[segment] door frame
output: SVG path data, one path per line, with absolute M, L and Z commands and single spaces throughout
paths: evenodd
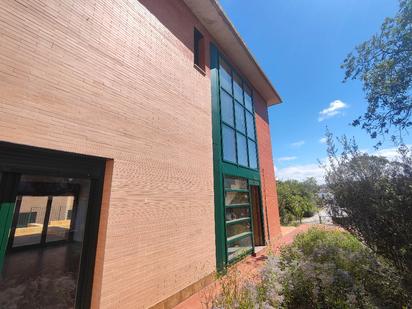
M 2 182 L 5 181 L 3 177 L 11 174 L 17 176 L 22 174 L 29 175 L 37 175 L 59 177 L 82 178 L 86 178 L 90 179 L 90 188 L 88 208 L 85 225 L 85 229 L 76 291 L 75 304 L 75 308 L 90 308 L 92 293 L 93 279 L 98 236 L 105 170 L 107 158 L 103 158 L 47 149 L 15 144 L 4 142 L 0 142 L 0 173 L 3 173 Z M 15 201 L 17 194 L 17 186 L 7 190 L 14 189 L 12 194 L 8 191 L 7 202 Z M 5 196 L 1 197 L 0 204 L 3 202 Z
M 257 203 L 256 207 L 257 206 L 259 210 L 260 222 L 261 222 L 260 227 L 259 227 L 262 238 L 263 246 L 267 245 L 266 241 L 265 230 L 265 223 L 263 207 L 262 196 L 261 191 L 261 187 L 260 183 L 256 182 L 255 183 L 251 183 L 249 186 L 251 194 L 251 199 L 252 197 L 252 190 L 256 190 L 257 197 L 258 199 Z M 252 218 L 254 217 L 253 208 L 253 203 L 251 203 L 252 213 Z M 252 189 L 253 186 L 256 189 Z

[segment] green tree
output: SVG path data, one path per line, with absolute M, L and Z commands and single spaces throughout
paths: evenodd
M 328 132 L 328 163 L 324 166 L 326 170 L 326 184 L 331 194 L 327 196 L 327 201 L 333 220 L 361 240 L 376 253 L 383 256 L 392 261 L 395 266 L 405 275 L 406 284 L 412 292 L 412 161 L 412 157 L 407 147 L 400 147 L 399 159 L 395 160 L 389 160 L 385 158 L 364 153 L 359 150 L 355 142 L 344 137 L 339 140 L 342 148 L 339 152 L 332 135 Z
M 379 33 L 372 36 L 372 38 L 356 47 L 354 52 L 349 54 L 342 65 L 345 70 L 345 82 L 350 79 L 358 79 L 362 82 L 368 103 L 368 107 L 364 115 L 353 121 L 353 126 L 360 126 L 368 132 L 372 138 L 390 133 L 393 141 L 398 142 L 402 140 L 402 133 L 412 126 L 411 116 L 412 108 L 412 0 L 400 0 L 399 10 L 394 18 L 386 18 L 382 25 Z M 381 140 L 376 145 L 381 146 Z
M 314 178 L 310 178 L 305 181 L 301 182 L 295 180 L 279 181 L 277 183 L 278 196 L 280 215 L 282 224 L 288 224 L 294 221 L 301 221 L 303 217 L 309 217 L 313 215 L 317 208 L 317 195 L 319 188 Z

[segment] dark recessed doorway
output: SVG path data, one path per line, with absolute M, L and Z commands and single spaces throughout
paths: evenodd
M 105 159 L 4 143 L 0 143 L 0 308 L 86 308 L 90 306 L 91 292 L 100 210 L 105 163 Z
M 254 243 L 255 247 L 265 246 L 263 215 L 261 204 L 260 193 L 260 186 L 250 186 L 251 198 L 251 203 L 253 223 L 253 227 Z

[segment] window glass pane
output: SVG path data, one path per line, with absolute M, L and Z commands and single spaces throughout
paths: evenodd
M 236 102 L 235 105 L 236 123 L 236 129 L 243 133 L 245 133 L 245 117 L 244 108 L 243 106 Z
M 242 81 L 238 75 L 234 73 L 233 85 L 234 95 L 235 99 L 243 104 L 243 94 L 242 85 Z
M 247 183 L 246 179 L 232 177 L 228 177 L 226 176 L 224 180 L 225 188 L 228 189 L 247 189 Z
M 252 98 L 251 90 L 245 84 L 245 92 L 244 90 L 245 98 L 245 105 L 248 110 L 252 112 L 253 111 L 253 107 Z
M 248 251 L 252 249 L 252 241 L 251 236 L 247 236 L 249 237 L 246 237 L 231 243 L 228 246 L 228 260 L 232 260 Z
M 248 204 L 249 202 L 249 196 L 247 192 L 226 192 L 225 199 L 225 203 L 226 205 L 243 204 Z
M 251 113 L 247 112 L 246 114 L 247 132 L 248 137 L 254 140 L 256 139 L 255 136 L 255 132 L 253 116 Z
M 241 208 L 226 208 L 226 220 L 228 221 L 235 220 L 241 218 L 248 217 L 250 216 L 249 207 L 243 207 Z
M 249 152 L 249 158 L 250 168 L 256 169 L 257 167 L 257 158 L 256 143 L 250 140 L 248 140 Z
M 246 141 L 246 137 L 239 133 L 237 133 L 237 144 L 238 162 L 239 164 L 244 166 L 248 166 L 247 149 Z
M 235 135 L 235 131 L 229 127 L 224 125 L 222 127 L 223 153 L 223 159 L 227 161 L 234 162 L 236 162 L 236 148 Z
M 75 298 L 79 280 L 83 279 L 80 273 L 80 260 L 82 255 L 83 241 L 86 230 L 86 220 L 90 197 L 90 179 L 67 178 L 35 175 L 21 175 L 19 183 L 15 188 L 18 193 L 15 203 L 16 226 L 14 226 L 7 241 L 20 250 L 11 250 L 6 253 L 3 271 L 0 276 L 0 308 L 75 308 Z M 50 245 L 58 240 L 59 246 Z
M 250 232 L 251 230 L 251 225 L 249 220 L 247 221 L 245 221 L 237 223 L 232 224 L 228 224 L 226 228 L 227 236 L 227 238 L 241 234 L 246 232 Z
M 203 69 L 205 64 L 204 61 L 204 43 L 203 36 L 195 27 L 194 29 L 194 63 Z
M 221 91 L 221 117 L 223 121 L 233 126 L 234 126 L 233 107 L 233 98 L 224 91 Z
M 48 203 L 48 196 L 30 196 L 17 196 L 17 203 L 20 203 L 17 225 L 15 232 L 13 243 L 12 247 L 17 247 L 36 244 L 40 244 L 42 235 L 44 221 Z
M 220 75 L 220 83 L 221 87 L 228 91 L 230 93 L 232 93 L 232 85 L 231 70 L 229 66 L 225 63 L 223 59 L 220 59 L 220 71 L 219 69 Z
M 69 240 L 69 235 L 74 203 L 74 196 L 54 196 L 52 199 L 50 214 L 48 225 L 46 241 L 49 242 L 64 240 Z

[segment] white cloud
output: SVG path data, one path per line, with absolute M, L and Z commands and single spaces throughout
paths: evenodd
M 293 147 L 298 148 L 304 145 L 305 143 L 305 141 L 304 140 L 300 140 L 300 141 L 295 142 L 290 145 Z
M 326 144 L 327 140 L 327 138 L 326 137 L 322 137 L 319 141 L 320 143 L 325 144 Z
M 281 157 L 276 160 L 280 162 L 285 161 L 292 161 L 297 159 L 297 157 L 295 156 L 284 156 L 286 157 Z
M 322 168 L 317 164 L 310 164 L 296 165 L 283 168 L 276 169 L 276 177 L 280 180 L 288 180 L 292 179 L 302 181 L 309 177 L 313 177 L 320 183 L 324 183 L 324 172 Z
M 400 155 L 398 151 L 398 148 L 394 147 L 392 148 L 387 148 L 381 149 L 370 154 L 372 154 L 373 155 L 386 157 L 389 160 L 394 160 L 400 157 Z M 411 149 L 412 144 L 411 146 L 410 144 L 405 146 Z
M 318 121 L 320 122 L 328 118 L 330 118 L 337 115 L 342 114 L 342 110 L 348 107 L 349 106 L 345 103 L 339 100 L 334 100 L 336 101 L 331 102 L 328 107 L 319 112 L 319 116 Z

